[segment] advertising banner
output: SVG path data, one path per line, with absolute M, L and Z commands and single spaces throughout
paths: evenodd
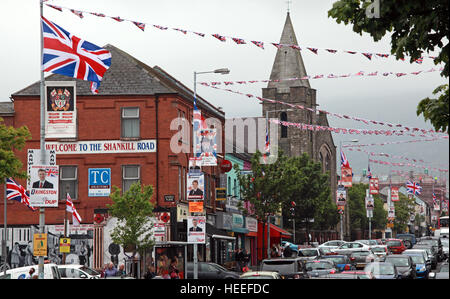
M 113 140 L 101 140 L 97 141 L 88 141 L 66 142 L 46 142 L 45 146 L 47 150 L 54 150 L 58 154 L 102 154 L 125 153 L 143 153 L 156 152 L 156 140 L 141 140 L 137 141 Z
M 257 232 L 258 230 L 258 223 L 257 219 L 249 217 L 247 217 L 245 218 L 246 224 L 246 228 L 251 232 Z
M 205 216 L 188 216 L 187 227 L 188 243 L 205 244 L 206 218 Z
M 59 166 L 54 166 L 48 165 L 44 166 L 40 165 L 33 165 L 30 170 L 31 183 L 30 194 L 30 205 L 34 207 L 58 207 L 58 200 L 59 178 Z
M 399 201 L 399 188 L 397 187 L 391 187 L 391 201 Z
M 187 196 L 188 200 L 203 200 L 204 198 L 204 177 L 203 173 L 198 174 L 188 173 L 187 178 Z
M 70 247 L 71 239 L 69 238 L 60 238 L 60 242 L 59 251 L 61 253 L 70 253 Z
M 345 187 L 352 187 L 352 168 L 345 167 L 341 167 L 341 184 Z
M 56 138 L 77 138 L 76 119 L 76 82 L 74 81 L 55 82 L 47 81 L 45 84 L 45 98 L 46 102 L 45 125 L 45 136 L 47 139 Z

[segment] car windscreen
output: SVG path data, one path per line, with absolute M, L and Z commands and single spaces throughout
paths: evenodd
M 399 267 L 406 267 L 410 266 L 410 263 L 408 258 L 391 257 L 387 257 L 385 260 L 385 262 L 391 263 L 396 266 Z
M 333 269 L 332 264 L 324 262 L 316 261 L 312 262 L 309 262 L 305 264 L 305 266 L 307 271 L 316 270 L 320 270 Z
M 82 266 L 84 267 L 80 267 L 80 271 L 81 270 L 89 274 L 90 275 L 97 276 L 95 275 L 99 275 L 101 274 L 96 271 L 88 267 Z
M 395 270 L 393 265 L 389 264 L 369 264 L 368 268 L 365 269 L 365 271 L 368 270 L 374 274 L 379 275 L 393 275 L 395 274 Z
M 399 241 L 387 241 L 386 244 L 388 246 L 398 247 L 401 246 L 401 242 Z
M 414 263 L 417 264 L 425 264 L 425 260 L 423 256 L 419 255 L 411 255 L 411 257 Z
M 325 257 L 325 259 L 333 261 L 336 264 L 346 264 L 346 259 L 344 257 L 340 257 L 328 256 L 330 257 Z
M 281 274 L 287 274 L 296 272 L 295 269 L 295 261 L 285 261 L 281 260 L 279 261 L 265 261 L 262 263 L 262 267 L 261 271 L 271 271 L 278 272 Z
M 315 249 L 301 249 L 300 251 L 299 249 L 299 253 L 298 256 L 305 257 L 313 257 L 318 255 L 317 250 Z

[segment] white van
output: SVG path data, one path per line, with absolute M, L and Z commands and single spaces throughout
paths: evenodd
M 35 266 L 30 266 L 22 267 L 11 269 L 6 271 L 6 278 L 13 279 L 25 279 L 28 275 L 31 268 L 35 269 L 34 275 L 38 275 L 38 271 L 39 265 L 33 265 Z M 44 264 L 44 279 L 60 279 L 60 275 L 56 264 Z
M 100 273 L 86 266 L 82 265 L 79 265 L 67 264 L 65 265 L 59 265 L 57 266 L 61 277 L 61 279 L 97 279 L 101 277 Z

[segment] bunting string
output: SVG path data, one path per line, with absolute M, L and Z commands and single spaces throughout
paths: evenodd
M 367 144 L 347 145 L 342 145 L 342 148 L 361 147 L 376 146 L 382 146 L 395 144 L 410 143 L 425 142 L 429 142 L 441 140 L 446 139 L 448 140 L 448 136 L 442 136 L 438 138 L 424 139 L 413 140 L 399 141 L 389 142 L 377 143 Z
M 323 74 L 319 75 L 299 77 L 283 79 L 271 80 L 259 80 L 237 81 L 208 82 L 200 82 L 198 83 L 204 86 L 213 86 L 222 85 L 222 84 L 226 86 L 231 85 L 238 85 L 260 83 L 280 82 L 287 81 L 306 80 L 317 79 L 335 79 L 339 78 L 360 77 L 368 77 L 381 76 L 387 77 L 393 75 L 398 78 L 409 75 L 416 75 L 422 74 L 439 71 L 443 71 L 444 68 L 434 69 L 436 68 L 432 68 L 426 71 L 417 71 L 409 73 L 401 72 L 379 72 L 377 71 L 373 72 L 369 72 L 361 71 L 354 74 L 350 74 L 336 75 L 332 74 L 326 75 Z
M 270 45 L 280 49 L 286 47 L 301 51 L 306 49 L 316 55 L 320 55 L 318 51 L 334 55 L 338 53 L 343 53 L 353 55 L 360 54 L 372 61 L 373 58 L 380 59 L 386 59 L 390 57 L 395 57 L 395 55 L 385 53 L 367 52 L 344 50 L 340 50 L 328 48 L 306 47 L 302 47 L 292 44 L 285 44 L 270 42 L 251 40 L 246 40 L 241 38 L 219 34 L 219 33 L 208 34 L 190 30 L 153 24 L 122 18 L 118 16 L 109 16 L 105 14 L 81 10 L 45 3 L 45 5 L 53 9 L 63 12 L 63 10 L 67 10 L 83 20 L 85 14 L 103 18 L 110 18 L 118 22 L 122 22 L 126 21 L 131 23 L 138 27 L 140 30 L 145 31 L 146 25 L 156 28 L 156 29 L 165 31 L 169 29 L 180 32 L 185 35 L 189 33 L 203 38 L 207 36 L 212 36 L 221 42 L 225 42 L 228 40 L 232 40 L 237 45 L 252 44 L 260 49 L 264 50 L 266 45 Z M 409 59 L 410 61 L 418 64 L 422 64 L 425 58 L 429 59 L 436 60 L 437 56 L 425 55 L 415 60 Z M 399 58 L 399 60 L 406 61 L 406 58 Z
M 303 110 L 307 110 L 314 113 L 318 112 L 343 119 L 343 118 L 362 122 L 367 125 L 370 123 L 374 124 L 379 125 L 402 128 L 406 131 L 411 132 L 421 132 L 422 134 L 417 135 L 423 137 L 427 137 L 426 135 L 433 136 L 435 135 L 430 133 L 446 134 L 448 137 L 448 133 L 441 131 L 435 131 L 431 129 L 412 128 L 401 124 L 394 124 L 386 122 L 377 121 L 360 118 L 341 114 L 328 112 L 324 110 L 318 109 L 316 110 L 311 108 L 305 107 L 301 105 L 288 103 L 276 100 L 261 97 L 250 94 L 243 93 L 229 89 L 220 88 L 216 86 L 208 85 L 208 87 L 233 93 L 248 97 L 249 98 L 255 98 L 261 101 L 263 101 L 285 105 L 294 108 Z M 411 136 L 415 136 L 415 134 L 408 134 Z M 390 131 L 393 132 L 401 132 L 399 131 Z M 366 132 L 368 130 L 362 130 Z
M 424 160 L 420 159 L 409 158 L 404 156 L 400 156 L 384 153 L 378 153 L 370 152 L 366 150 L 349 148 L 348 150 L 353 151 L 365 152 L 367 154 L 373 156 L 380 156 L 393 158 L 398 159 L 403 159 L 409 161 L 425 163 L 431 163 L 429 162 L 425 162 Z
M 413 164 L 414 163 L 403 163 L 389 162 L 371 159 L 369 159 L 369 161 L 377 164 L 384 165 L 399 167 L 413 167 L 418 168 L 425 169 L 429 168 L 426 166 Z M 434 168 L 434 167 L 429 169 L 435 171 L 444 172 L 448 172 L 448 169 Z

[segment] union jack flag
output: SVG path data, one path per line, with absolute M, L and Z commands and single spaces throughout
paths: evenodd
M 218 34 L 213 34 L 212 36 L 220 40 L 220 41 L 225 42 L 226 40 L 226 38 L 225 37 Z
M 355 54 L 358 52 L 350 51 L 344 51 L 350 54 Z
M 349 162 L 346 157 L 345 153 L 341 150 L 341 167 L 351 168 L 350 167 Z
M 50 168 L 48 168 L 45 170 L 46 176 L 52 177 L 56 177 L 58 175 L 58 171 L 57 170 Z
M 412 194 L 419 195 L 421 194 L 422 187 L 417 183 L 415 182 L 407 181 L 406 184 L 407 192 Z
M 416 60 L 415 61 L 416 63 L 421 64 L 423 63 L 423 57 L 421 57 Z
M 72 219 L 73 225 L 80 225 L 80 224 L 82 220 L 75 207 L 73 203 L 69 194 L 70 193 L 67 193 L 66 206 L 66 211 L 71 213 L 72 215 Z
M 123 22 L 124 20 L 125 19 L 121 19 L 118 15 L 117 17 L 110 17 L 113 19 L 119 22 Z
M 362 53 L 364 56 L 370 60 L 372 59 L 372 55 L 374 54 L 368 53 Z
M 297 50 L 301 50 L 301 48 L 299 46 L 295 45 L 290 45 L 291 48 Z
M 389 56 L 389 54 L 383 54 L 377 53 L 379 54 L 375 54 L 378 56 L 384 58 L 388 58 Z
M 167 30 L 168 28 L 169 27 L 165 27 L 158 25 L 153 25 L 154 27 L 159 29 L 162 30 Z
M 259 41 L 251 41 L 252 43 L 261 48 L 264 49 L 264 43 Z
M 182 29 L 174 28 L 171 29 L 182 32 L 183 34 L 187 34 L 187 31 Z
M 308 46 L 307 50 L 308 49 L 313 52 L 313 53 L 317 55 L 318 53 L 318 49 L 316 48 L 309 48 Z
M 232 38 L 233 41 L 237 44 L 246 44 L 246 43 L 243 39 L 237 38 Z
M 145 24 L 143 23 L 133 21 L 133 25 L 134 23 L 137 27 L 143 31 L 144 31 L 145 27 Z
M 111 54 L 110 52 L 87 41 L 81 39 L 73 35 L 54 23 L 42 17 L 43 43 L 43 54 L 42 67 L 43 71 L 55 73 L 91 82 L 91 90 L 94 94 L 98 92 L 98 88 L 105 73 L 111 64 Z
M 98 17 L 105 17 L 107 16 L 101 13 L 90 12 L 90 14 L 91 14 Z
M 194 32 L 193 33 L 202 37 L 205 37 L 205 34 L 204 33 Z
M 48 4 L 45 4 L 48 6 L 52 8 L 62 12 L 62 7 L 57 6 Z
M 272 43 L 272 45 L 273 45 L 278 49 L 280 49 L 284 46 L 283 45 L 276 43 Z
M 6 195 L 8 200 L 14 200 L 24 204 L 32 210 L 34 211 L 37 209 L 30 205 L 29 199 L 30 200 L 28 191 L 25 190 L 23 186 L 22 186 L 16 182 L 11 178 L 7 178 L 6 181 L 6 186 L 7 190 L 6 191 Z
M 84 17 L 82 11 L 74 10 L 75 9 L 70 9 L 70 11 L 79 17 L 82 18 Z
M 330 49 L 326 49 L 326 51 L 327 51 L 334 54 L 335 52 L 336 54 L 337 50 Z

